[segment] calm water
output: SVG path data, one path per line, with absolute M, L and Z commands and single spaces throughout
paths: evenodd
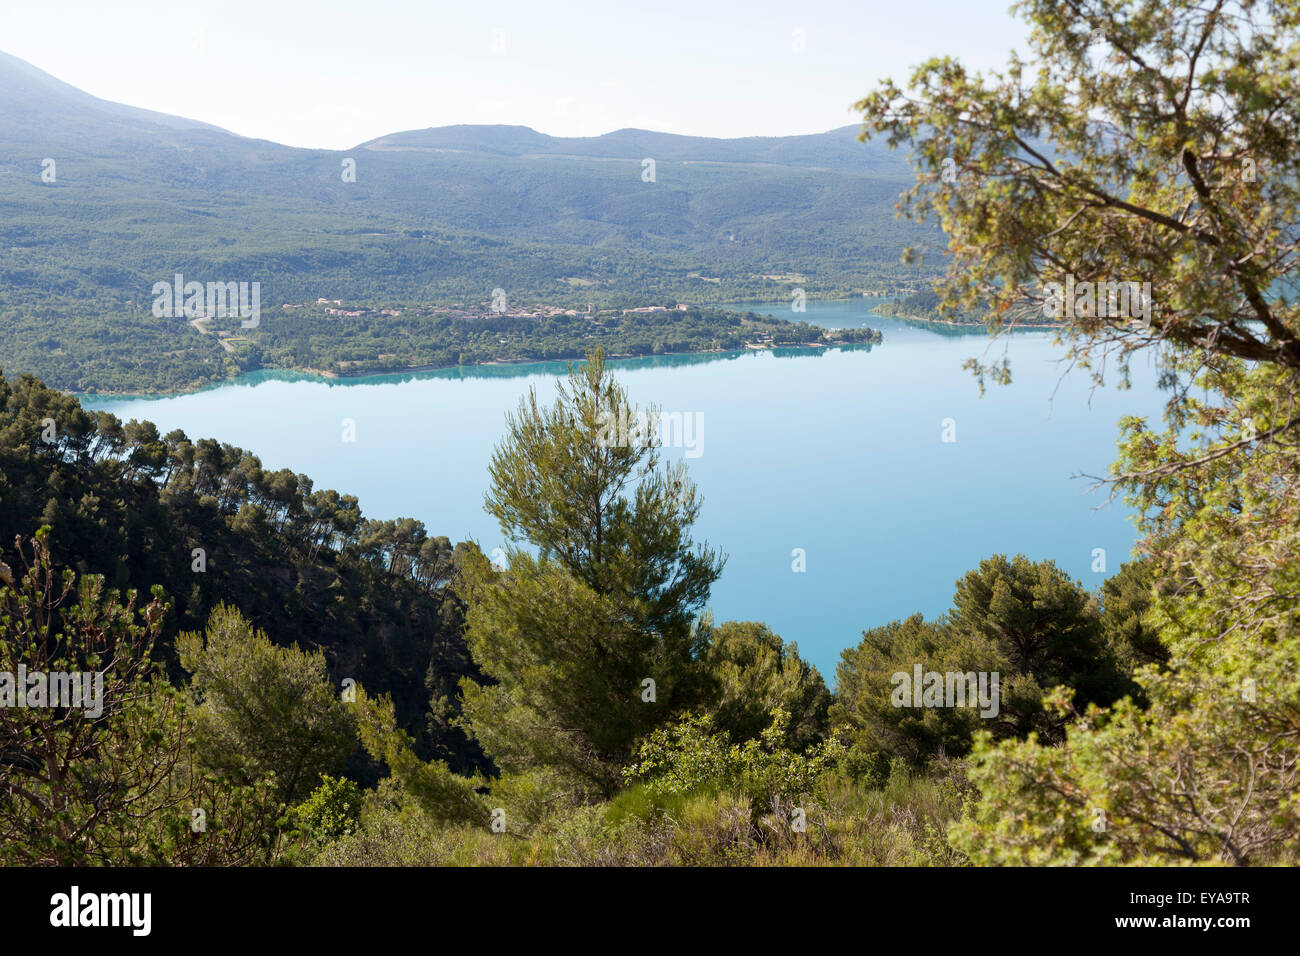
M 987 358 L 1008 350 L 1015 382 L 980 396 L 962 361 L 990 350 L 987 336 L 919 327 L 869 314 L 869 301 L 809 303 L 807 314 L 794 316 L 785 302 L 761 310 L 829 326 L 882 328 L 884 344 L 822 353 L 809 350 L 647 359 L 616 363 L 635 402 L 702 415 L 701 455 L 687 460 L 705 501 L 695 534 L 730 555 L 710 603 L 718 620 L 761 620 L 799 647 L 830 681 L 841 649 L 858 642 L 861 630 L 918 611 L 934 616 L 948 608 L 955 580 L 989 554 L 1023 552 L 1036 559 L 1051 558 L 1091 589 L 1107 575 L 1091 571 L 1094 549 L 1105 549 L 1108 574 L 1128 558 L 1135 535 L 1127 510 L 1074 474 L 1102 475 L 1115 456 L 1118 418 L 1126 414 L 1159 415 L 1160 399 L 1151 369 L 1134 367 L 1134 389 L 1094 391 L 1080 372 L 1061 378 L 1060 351 L 1046 334 L 1023 333 L 992 346 Z M 489 458 L 503 431 L 503 417 L 533 385 L 549 403 L 564 365 L 551 363 L 328 381 L 293 374 L 258 373 L 198 394 L 154 399 L 82 398 L 87 404 L 199 437 L 212 437 L 254 451 L 271 470 L 286 467 L 359 498 L 369 518 L 416 517 L 434 534 L 476 539 L 487 552 L 502 543 L 499 530 L 481 508 Z M 341 420 L 356 421 L 356 443 L 342 442 Z M 954 419 L 956 442 L 941 441 L 944 419 Z M 804 549 L 806 572 L 792 571 L 793 549 Z

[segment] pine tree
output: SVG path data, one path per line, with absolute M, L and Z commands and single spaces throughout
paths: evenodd
M 584 787 L 609 795 L 620 785 L 619 771 L 641 736 L 702 700 L 708 684 L 700 657 L 705 638 L 694 622 L 724 561 L 689 536 L 701 503 L 684 465 L 664 466 L 652 428 L 638 434 L 619 425 L 638 418 L 599 350 L 569 373 L 552 408 L 540 406 L 535 390 L 522 401 L 492 459 L 486 509 L 498 519 L 507 541 L 508 570 L 495 570 L 482 555 L 464 563 L 457 587 L 467 604 L 467 638 L 474 660 L 495 684 L 462 683 L 466 723 L 501 770 L 515 771 L 542 764 L 562 768 Z

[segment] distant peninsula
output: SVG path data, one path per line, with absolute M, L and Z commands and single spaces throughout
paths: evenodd
M 806 347 L 819 348 L 881 343 L 879 329 L 829 329 L 755 313 L 674 303 L 623 309 L 583 311 L 552 306 L 510 308 L 458 303 L 447 306 L 359 305 L 338 298 L 263 307 L 256 328 L 244 328 L 239 317 L 208 315 L 178 322 L 192 352 L 188 380 L 178 382 L 172 374 L 155 374 L 143 355 L 131 369 L 83 367 L 58 386 L 73 392 L 104 394 L 152 394 L 190 391 L 260 369 L 294 370 L 335 378 L 472 366 L 578 359 L 599 345 L 612 358 Z M 159 363 L 159 373 L 175 366 Z

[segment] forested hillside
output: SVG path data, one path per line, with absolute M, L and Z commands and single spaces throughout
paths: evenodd
M 118 343 L 121 352 L 89 359 L 95 340 L 83 342 L 81 348 L 49 354 L 38 346 L 14 348 L 22 365 L 49 368 L 52 383 L 75 392 L 157 392 L 194 388 L 243 372 L 265 369 L 303 370 L 333 376 L 581 358 L 588 349 L 602 346 L 613 356 L 628 358 L 754 349 L 832 348 L 880 343 L 882 334 L 870 328 L 832 330 L 751 313 L 702 308 L 584 314 L 572 310 L 476 314 L 453 308 L 354 309 L 314 304 L 295 308 L 269 309 L 258 329 L 245 331 L 238 316 L 202 320 L 203 333 L 179 318 L 159 322 L 184 330 L 216 353 L 210 358 L 200 349 L 159 358 L 141 353 L 129 340 Z
M 255 457 L 234 447 L 95 412 L 25 376 L 0 388 L 0 608 L 7 634 L 0 666 L 99 661 L 108 682 L 106 714 L 86 721 L 75 711 L 0 711 L 0 750 L 10 771 L 0 804 L 0 835 L 28 830 L 53 798 L 65 801 L 76 838 L 56 827 L 35 840 L 0 841 L 6 862 L 361 864 L 475 862 L 705 863 L 762 862 L 955 863 L 967 855 L 941 835 L 970 793 L 957 764 L 983 728 L 1003 739 L 1060 738 L 1065 723 L 1041 706 L 1042 689 L 1061 682 L 1104 705 L 1131 691 L 1135 665 L 1164 658 L 1158 641 L 1124 624 L 1146 607 L 1140 568 L 1119 575 L 1136 586 L 1101 602 L 1048 563 L 993 557 L 959 583 L 951 616 L 933 623 L 916 618 L 869 631 L 840 667 L 838 697 L 788 643 L 759 622 L 715 622 L 701 611 L 726 557 L 689 536 L 700 503 L 684 467 L 664 465 L 653 445 L 609 445 L 600 438 L 603 411 L 634 407 L 599 352 L 574 370 L 552 409 L 524 400 L 493 457 L 486 506 L 518 544 L 493 566 L 476 547 L 431 535 L 417 521 L 366 521 L 355 497 L 313 487 L 307 475 L 264 471 Z M 916 714 L 889 706 L 892 672 L 916 660 L 998 670 L 1015 690 L 985 729 L 972 711 Z M 85 741 L 75 779 L 54 778 L 29 757 L 33 739 Z M 208 835 L 186 840 L 174 806 L 202 806 Z M 775 823 L 799 810 L 824 836 L 810 843 Z M 1018 647 L 1047 635 L 1045 652 L 1026 657 Z M 166 797 L 153 790 L 159 772 L 175 776 Z M 701 821 L 683 830 L 674 822 L 684 810 Z M 125 771 L 94 746 L 112 746 Z M 181 769 L 191 746 L 199 764 Z M 51 645 L 41 620 L 61 636 Z M 523 840 L 493 842 L 499 831 Z
M 580 310 L 788 298 L 794 288 L 822 297 L 914 285 L 921 273 L 898 262 L 900 246 L 930 232 L 893 219 L 893 204 L 908 170 L 898 155 L 857 143 L 855 126 L 811 136 L 717 140 L 625 130 L 590 139 L 559 139 L 516 127 L 456 127 L 397 134 L 341 152 L 297 149 L 237 136 L 207 125 L 100 101 L 12 57 L 0 53 L 0 154 L 0 327 L 0 365 L 40 376 L 59 388 L 140 391 L 182 388 L 228 376 L 248 363 L 187 322 L 155 315 L 153 286 L 181 274 L 190 282 L 259 282 L 263 309 L 339 299 L 353 308 L 461 306 L 485 314 L 499 288 L 513 309 L 552 306 Z M 276 349 L 290 333 L 310 353 L 315 330 L 271 331 L 276 315 L 244 334 L 254 346 Z M 436 338 L 419 344 L 426 352 L 447 346 Z M 349 338 L 337 322 L 324 335 Z
M 158 655 L 173 677 L 179 672 L 173 639 L 183 630 L 202 629 L 214 607 L 231 603 L 281 643 L 323 652 L 336 682 L 348 678 L 394 696 L 400 722 L 412 732 L 422 755 L 441 755 L 463 770 L 480 761 L 478 750 L 446 722 L 429 721 L 430 696 L 454 699 L 457 680 L 476 673 L 463 641 L 461 607 L 443 588 L 466 546 L 429 533 L 417 520 L 375 522 L 365 518 L 355 497 L 315 487 L 307 475 L 265 471 L 256 456 L 211 438 L 189 438 L 180 431 L 161 436 L 153 425 L 83 411 L 76 401 L 26 376 L 0 386 L 0 546 L 12 566 L 15 539 L 28 539 L 41 524 L 50 526 L 49 549 L 62 566 L 100 575 L 114 589 L 163 587 L 170 609 L 161 623 Z

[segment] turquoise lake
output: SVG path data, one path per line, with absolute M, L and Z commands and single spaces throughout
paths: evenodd
M 997 552 L 1052 559 L 1091 590 L 1128 559 L 1136 535 L 1127 509 L 1082 475 L 1104 475 L 1115 456 L 1118 419 L 1130 413 L 1158 418 L 1163 399 L 1152 368 L 1134 362 L 1132 390 L 1093 389 L 1084 372 L 1066 373 L 1050 333 L 1024 332 L 992 342 L 983 332 L 914 325 L 870 314 L 871 299 L 808 303 L 806 314 L 792 315 L 789 302 L 742 307 L 827 326 L 881 328 L 883 344 L 828 351 L 800 350 L 661 357 L 614 363 L 635 402 L 697 416 L 703 427 L 687 462 L 705 502 L 694 534 L 730 556 L 709 604 L 717 620 L 764 620 L 832 680 L 841 649 L 859 642 L 861 630 L 919 611 L 931 617 L 948 609 L 956 578 Z M 317 486 L 357 495 L 368 518 L 415 517 L 433 534 L 478 541 L 487 553 L 502 543 L 499 529 L 482 509 L 488 461 L 510 411 L 531 386 L 549 403 L 563 362 L 328 380 L 291 373 L 257 373 L 199 393 L 163 398 L 81 398 L 85 405 L 183 430 L 192 438 L 212 437 L 253 451 L 268 469 L 286 467 L 311 476 Z M 1000 357 L 1005 352 L 1012 362 L 1013 385 L 989 388 L 982 398 L 963 360 Z M 342 420 L 354 420 L 356 442 L 343 442 Z M 1105 549 L 1105 573 L 1093 571 L 1095 549 Z M 803 549 L 806 571 L 793 571 L 795 549 Z M 943 441 L 946 418 L 955 426 L 955 441 Z

